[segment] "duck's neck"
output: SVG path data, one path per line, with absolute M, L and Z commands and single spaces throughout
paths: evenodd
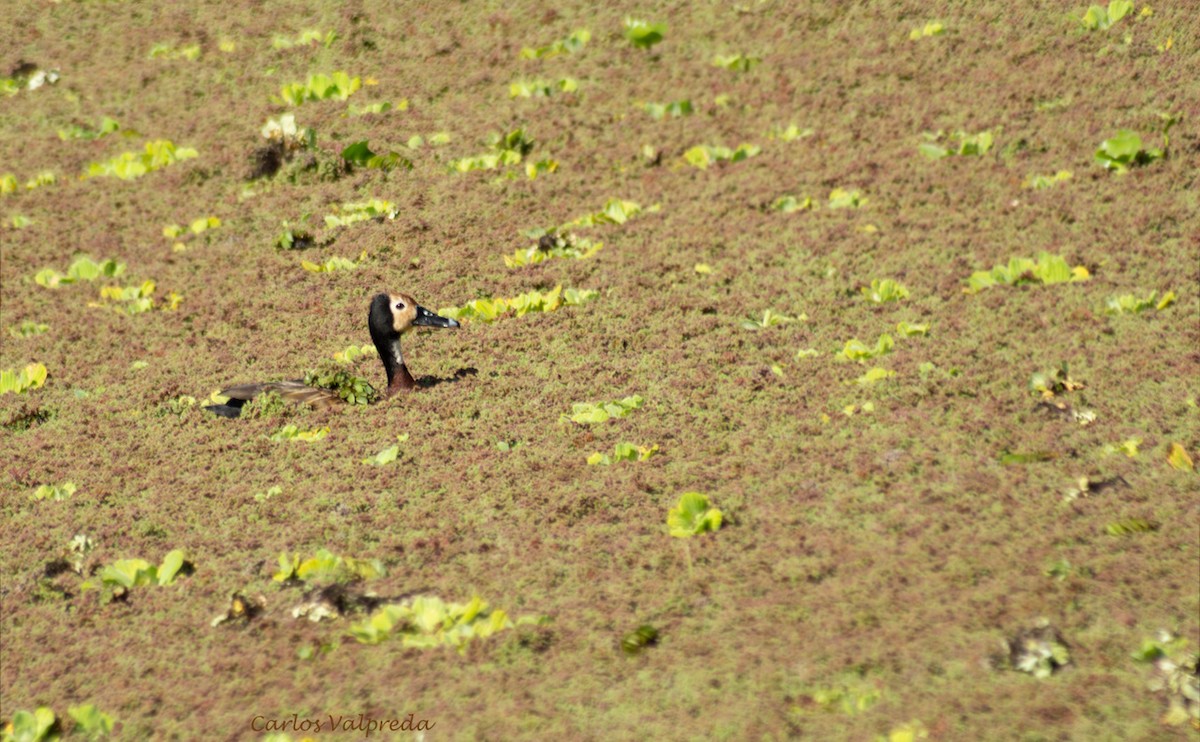
M 386 372 L 388 384 L 385 395 L 390 396 L 400 391 L 408 391 L 416 388 L 416 383 L 404 362 L 401 350 L 399 337 L 395 337 L 378 349 Z

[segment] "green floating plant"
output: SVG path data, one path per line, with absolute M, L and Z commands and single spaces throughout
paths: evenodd
M 392 639 L 399 639 L 404 647 L 426 649 L 440 647 L 452 647 L 461 653 L 466 652 L 466 645 L 473 640 L 484 639 L 520 624 L 539 623 L 540 619 L 533 617 L 522 617 L 514 623 L 503 610 L 490 608 L 486 602 L 475 595 L 467 604 L 447 603 L 437 596 L 417 596 L 406 602 L 383 605 L 365 621 L 351 625 L 350 634 L 363 644 L 377 644 Z
M 10 326 L 8 329 L 10 335 L 15 338 L 25 338 L 40 335 L 46 333 L 50 327 L 48 324 L 40 323 L 29 320 L 24 320 L 18 325 Z
M 3 742 L 9 742 L 10 738 L 14 742 L 57 742 L 59 736 L 56 732 L 58 720 L 56 715 L 50 707 L 39 707 L 34 711 L 18 710 L 13 715 L 12 719 L 4 730 Z
M 118 277 L 123 274 L 126 268 L 125 264 L 112 259 L 108 259 L 97 262 L 88 256 L 80 256 L 71 263 L 65 276 L 52 269 L 47 268 L 40 271 L 33 277 L 36 284 L 48 288 L 56 288 L 62 285 L 68 285 L 83 281 L 92 281 L 98 278 Z
M 1106 8 L 1099 5 L 1091 5 L 1080 20 L 1084 28 L 1091 31 L 1105 31 L 1133 11 L 1134 3 L 1130 0 L 1111 0 Z
M 344 100 L 362 87 L 361 77 L 350 77 L 346 72 L 338 71 L 330 75 L 320 74 L 310 75 L 305 83 L 292 83 L 282 87 L 279 101 L 294 106 L 298 106 L 307 101 L 333 100 Z
M 329 49 L 338 37 L 335 31 L 324 32 L 316 29 L 305 29 L 294 37 L 289 37 L 278 34 L 272 36 L 271 48 L 278 50 L 283 50 L 301 46 L 313 46 L 319 44 Z
M 198 150 L 187 147 L 177 147 L 171 140 L 153 140 L 145 144 L 142 152 L 125 152 L 108 160 L 91 163 L 82 177 L 115 177 L 125 180 L 131 180 L 157 170 L 164 168 L 181 161 L 198 157 Z
M 559 420 L 563 422 L 569 421 L 581 424 L 590 424 L 603 423 L 610 419 L 624 417 L 634 410 L 642 406 L 644 399 L 639 395 L 632 395 L 618 401 L 597 403 L 573 403 L 571 415 L 563 414 Z
M 625 441 L 614 446 L 614 452 L 612 456 L 597 452 L 587 457 L 587 465 L 593 465 L 608 466 L 614 463 L 624 461 L 646 461 L 657 453 L 659 449 L 659 445 L 645 446 L 639 446 Z
M 288 424 L 275 433 L 268 437 L 271 440 L 277 442 L 293 440 L 312 442 L 320 440 L 327 436 L 330 431 L 328 426 L 320 428 L 306 429 L 299 429 L 295 424 Z
M 1150 309 L 1161 311 L 1175 302 L 1177 298 L 1173 291 L 1169 291 L 1160 298 L 1157 297 L 1157 291 L 1152 291 L 1149 295 L 1143 298 L 1139 298 L 1132 294 L 1127 294 L 1107 299 L 1103 311 L 1108 314 L 1123 314 L 1130 313 L 1135 314 Z
M 771 205 L 771 209 L 777 211 L 784 213 L 791 213 L 802 210 L 810 210 L 814 208 L 814 200 L 810 197 L 804 197 L 800 198 L 790 195 L 787 195 L 776 198 Z
M 707 496 L 697 492 L 689 492 L 682 494 L 677 504 L 668 511 L 667 524 L 671 537 L 688 538 L 706 532 L 719 530 L 722 523 L 722 511 L 711 506 Z
M 670 103 L 661 103 L 647 102 L 643 104 L 643 110 L 655 120 L 661 120 L 666 117 L 678 118 L 688 116 L 692 114 L 694 109 L 690 99 L 684 99 Z
M 100 292 L 101 302 L 89 302 L 90 307 L 109 308 L 119 312 L 131 315 L 143 313 L 154 308 L 155 304 L 153 296 L 156 290 L 156 285 L 154 281 L 148 280 L 139 285 L 126 287 L 110 286 L 102 288 Z M 181 296 L 172 291 L 165 309 L 177 309 L 182 300 Z
M 516 250 L 511 256 L 507 255 L 503 256 L 505 265 L 511 268 L 537 264 L 553 258 L 585 259 L 594 255 L 603 247 L 603 243 L 576 236 L 567 232 L 562 234 L 549 233 L 543 234 L 533 246 Z
M 399 457 L 400 445 L 409 439 L 409 434 L 405 433 L 397 436 L 398 443 L 382 450 L 375 455 L 362 460 L 362 463 L 377 466 L 383 466 L 394 461 Z
M 450 170 L 463 173 L 479 170 L 489 170 L 518 165 L 533 149 L 534 141 L 528 138 L 522 129 L 516 129 L 506 134 L 491 134 L 487 140 L 492 152 L 472 157 L 461 158 L 450 162 Z
M 333 391 L 346 402 L 353 405 L 364 405 L 372 403 L 378 399 L 378 392 L 367 380 L 350 373 L 342 368 L 331 368 L 324 366 L 315 370 L 308 371 L 304 378 L 304 384 L 316 388 L 327 389 Z
M 314 273 L 331 273 L 337 271 L 343 271 L 355 269 L 358 264 L 348 259 L 337 256 L 332 256 L 323 263 L 316 263 L 306 260 L 301 260 L 301 267 L 305 270 Z
M 499 298 L 483 299 L 476 299 L 462 306 L 439 309 L 438 313 L 443 316 L 457 320 L 478 319 L 488 323 L 508 314 L 514 314 L 519 317 L 531 312 L 552 312 L 563 306 L 576 306 L 587 302 L 599 296 L 599 290 L 564 289 L 559 285 L 549 292 L 533 290 L 510 299 Z
M 828 208 L 832 209 L 849 208 L 859 208 L 867 203 L 868 199 L 864 197 L 860 191 L 856 189 L 849 190 L 840 188 L 836 188 L 831 191 L 828 200 Z
M 860 290 L 868 301 L 877 304 L 898 301 L 909 297 L 909 292 L 904 286 L 891 279 L 873 279 L 869 287 L 865 287 Z
M 758 155 L 761 151 L 761 147 L 746 142 L 733 149 L 722 146 L 699 145 L 686 150 L 683 157 L 691 165 L 702 170 L 706 169 L 711 165 L 718 162 L 726 162 L 735 163 Z
M 1046 285 L 1090 280 L 1090 273 L 1082 266 L 1070 267 L 1064 258 L 1042 251 L 1036 259 L 1020 258 L 1012 258 L 1007 265 L 999 265 L 988 271 L 975 272 L 968 280 L 968 286 L 963 293 L 973 294 L 996 285 L 1019 285 L 1029 283 Z
M 811 128 L 801 128 L 792 122 L 786 128 L 779 126 L 773 126 L 768 133 L 768 139 L 774 140 L 777 139 L 782 141 L 789 142 L 813 136 L 816 132 Z
M 307 582 L 346 582 L 372 579 L 386 576 L 387 570 L 379 559 L 366 560 L 345 556 L 339 556 L 323 548 L 307 559 L 302 559 L 299 553 L 289 556 L 285 551 L 278 556 L 279 569 L 273 576 L 273 581 L 284 582 L 291 580 Z
M 1136 133 L 1127 129 L 1121 129 L 1111 138 L 1103 141 L 1095 153 L 1094 160 L 1106 169 L 1115 171 L 1121 174 L 1127 173 L 1131 167 L 1148 165 L 1158 159 L 1165 157 L 1165 149 L 1144 149 L 1141 137 Z
M 894 346 L 894 339 L 886 333 L 879 337 L 873 348 L 856 339 L 848 340 L 840 354 L 847 359 L 860 362 L 879 357 L 891 352 Z
M 194 61 L 200 57 L 201 53 L 201 48 L 199 44 L 194 44 L 178 47 L 166 42 L 161 42 L 153 45 L 147 55 L 149 59 L 165 59 L 172 60 L 183 59 L 189 61 Z
M 874 367 L 854 381 L 861 386 L 868 386 L 892 377 L 896 376 L 896 372 L 878 367 Z
M 131 588 L 151 585 L 166 586 L 173 584 L 181 572 L 186 573 L 192 568 L 183 549 L 176 549 L 167 553 L 160 564 L 156 566 L 143 559 L 129 559 L 119 560 L 100 569 L 95 578 L 85 581 L 81 586 L 82 590 L 101 588 L 101 602 L 125 595 Z
M 1052 175 L 1045 176 L 1041 175 L 1035 175 L 1031 176 L 1023 183 L 1023 187 L 1029 188 L 1035 190 L 1044 190 L 1071 179 L 1073 176 L 1072 172 L 1067 170 L 1061 170 Z
M 40 501 L 45 500 L 60 501 L 70 498 L 77 490 L 77 486 L 73 483 L 68 481 L 60 485 L 41 485 L 34 492 L 29 495 L 29 500 Z
M 903 321 L 897 324 L 896 329 L 899 335 L 907 337 L 918 336 L 924 336 L 928 335 L 929 325 L 927 324 L 910 323 Z
M 120 124 L 114 119 L 104 115 L 95 129 L 90 129 L 73 124 L 63 128 L 58 129 L 57 133 L 60 139 L 64 141 L 76 140 L 93 141 L 120 131 Z
M 911 30 L 909 36 L 910 40 L 917 40 L 941 35 L 945 33 L 946 29 L 943 23 L 939 21 L 929 21 L 922 26 Z
M 790 323 L 807 321 L 808 317 L 806 313 L 802 313 L 796 317 L 792 317 L 775 312 L 770 309 L 765 309 L 760 319 L 752 315 L 740 321 L 740 326 L 745 329 L 754 330 L 759 330 Z
M 374 220 L 381 222 L 385 220 L 394 220 L 399 213 L 399 209 L 391 201 L 375 198 L 361 202 L 349 202 L 334 206 L 335 213 L 324 217 L 324 221 L 327 228 L 346 227 L 361 222 Z
M 564 54 L 573 54 L 583 49 L 591 39 L 591 32 L 586 29 L 577 29 L 564 39 L 557 40 L 548 45 L 540 47 L 524 47 L 520 53 L 520 59 L 545 59 Z
M 637 48 L 648 49 L 663 41 L 667 28 L 666 23 L 654 23 L 626 16 L 624 20 L 625 36 Z
M 368 140 L 362 140 L 349 145 L 342 150 L 341 155 L 344 161 L 351 165 L 371 169 L 376 169 L 386 172 L 396 168 L 410 170 L 414 167 L 412 161 L 393 151 L 385 155 L 375 153 L 369 147 Z
M 656 644 L 659 637 L 659 630 L 648 624 L 643 624 L 633 631 L 629 632 L 622 637 L 621 644 L 622 651 L 629 655 L 635 655 Z
M 570 93 L 578 91 L 579 83 L 575 78 L 563 77 L 552 81 L 540 79 L 532 80 L 520 80 L 512 82 L 509 87 L 510 98 L 523 98 L 550 97 L 557 93 Z
M 19 394 L 30 390 L 39 388 L 43 386 L 48 376 L 48 369 L 42 363 L 31 363 L 19 371 L 10 369 L 0 370 L 0 396 L 11 392 Z
M 973 135 L 960 130 L 951 136 L 958 141 L 957 146 L 947 147 L 937 144 L 944 134 L 940 131 L 935 134 L 927 133 L 923 135 L 927 141 L 918 146 L 920 153 L 931 159 L 939 159 L 950 156 L 980 156 L 986 154 L 992 147 L 994 143 L 994 134 L 990 131 L 984 131 Z
M 718 55 L 713 58 L 712 62 L 713 66 L 719 67 L 733 71 L 746 72 L 761 63 L 762 59 L 758 57 L 739 54 L 731 55 Z

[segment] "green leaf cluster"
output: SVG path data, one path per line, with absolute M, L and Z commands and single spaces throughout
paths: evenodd
M 207 217 L 201 217 L 191 221 L 187 229 L 192 235 L 199 235 L 211 229 L 215 229 L 221 225 L 221 221 L 218 217 L 212 216 Z M 164 237 L 171 239 L 176 239 L 184 234 L 185 228 L 177 224 L 164 225 L 162 232 Z
M 658 452 L 659 445 L 645 446 L 639 446 L 625 441 L 614 446 L 614 452 L 612 456 L 597 452 L 587 457 L 587 465 L 597 465 L 608 466 L 615 462 L 626 461 L 646 461 Z
M 959 156 L 981 156 L 990 151 L 994 143 L 994 134 L 990 131 L 984 131 L 973 135 L 961 130 L 952 135 L 958 142 L 957 146 L 945 147 L 935 143 L 943 137 L 941 130 L 935 134 L 923 134 L 927 141 L 919 146 L 919 152 L 929 158 L 934 160 L 954 155 Z
M 624 20 L 625 36 L 637 48 L 648 49 L 663 41 L 667 28 L 666 23 L 654 23 L 626 16 Z
M 879 337 L 873 348 L 855 339 L 847 341 L 841 353 L 848 360 L 860 362 L 879 357 L 891 352 L 894 346 L 894 341 L 891 335 L 885 333 Z
M 910 323 L 902 321 L 897 324 L 896 329 L 899 335 L 906 337 L 919 336 L 924 336 L 928 335 L 929 328 L 929 324 Z
M 467 157 L 451 161 L 450 166 L 452 170 L 462 173 L 478 170 L 490 170 L 519 164 L 533 149 L 534 141 L 527 137 L 523 129 L 518 128 L 506 134 L 492 133 L 487 140 L 492 152 L 472 157 Z
M 125 152 L 106 161 L 91 163 L 82 177 L 115 177 L 125 180 L 130 180 L 181 161 L 198 157 L 198 152 L 195 148 L 177 147 L 171 140 L 153 140 L 145 144 L 142 152 Z
M 1023 184 L 1024 187 L 1036 190 L 1042 190 L 1050 188 L 1057 184 L 1071 179 L 1073 176 L 1072 172 L 1067 170 L 1061 170 L 1052 175 L 1034 175 L 1029 177 Z
M 746 72 L 761 63 L 762 59 L 757 57 L 739 54 L 731 55 L 718 55 L 713 58 L 712 62 L 713 66 L 719 67 L 733 71 Z
M 96 129 L 90 129 L 73 124 L 63 128 L 58 129 L 57 134 L 62 141 L 76 140 L 93 141 L 120 131 L 120 125 L 115 119 L 105 116 L 100 119 Z
M 622 651 L 629 655 L 637 655 L 647 647 L 655 645 L 659 637 L 659 631 L 651 625 L 643 624 L 633 631 L 626 634 L 622 637 L 621 644 Z
M 77 486 L 73 483 L 68 481 L 60 485 L 41 485 L 34 492 L 29 495 L 29 500 L 39 501 L 46 500 L 59 501 L 67 499 L 72 496 L 77 490 Z
M 148 59 L 167 59 L 171 60 L 182 59 L 190 61 L 194 61 L 200 57 L 201 52 L 201 48 L 199 44 L 193 44 L 181 47 L 176 47 L 169 43 L 165 42 L 161 42 L 153 45 L 148 54 Z
M 549 81 L 541 79 L 533 80 L 520 80 L 512 82 L 509 87 L 510 97 L 515 98 L 550 97 L 557 92 L 572 93 L 578 90 L 579 85 L 576 79 L 568 77 L 562 77 L 557 80 Z
M 407 170 L 411 170 L 413 166 L 412 161 L 393 151 L 385 155 L 378 154 L 369 149 L 368 140 L 362 140 L 351 144 L 342 150 L 341 155 L 344 161 L 355 166 L 381 170 L 386 172 L 398 167 Z
M 510 299 L 499 298 L 483 299 L 476 299 L 460 307 L 441 308 L 438 313 L 449 318 L 460 320 L 471 319 L 479 319 L 485 322 L 491 322 L 506 314 L 513 313 L 519 317 L 530 312 L 552 312 L 563 306 L 580 305 L 599 296 L 599 290 L 564 289 L 559 285 L 549 292 L 534 290 Z
M 394 109 L 404 111 L 408 109 L 408 99 L 401 99 L 398 103 L 386 102 L 378 102 L 359 106 L 353 103 L 348 104 L 348 115 L 352 117 L 385 113 Z
M 278 50 L 283 50 L 301 46 L 320 44 L 329 49 L 337 38 L 337 33 L 333 31 L 324 33 L 316 29 L 305 29 L 294 37 L 289 37 L 277 34 L 272 37 L 271 48 Z
M 329 75 L 321 74 L 310 75 L 305 83 L 292 83 L 282 87 L 280 95 L 283 102 L 293 106 L 298 106 L 308 101 L 335 100 L 345 100 L 363 85 L 360 77 L 351 77 L 342 70 Z
M 901 284 L 892 279 L 873 279 L 869 287 L 865 287 L 860 290 L 870 303 L 879 304 L 902 300 L 909 297 L 909 291 Z
M 10 369 L 0 370 L 0 395 L 11 392 L 19 394 L 29 390 L 43 387 L 49 373 L 42 363 L 31 363 L 19 371 Z
M 378 399 L 378 392 L 366 379 L 356 376 L 341 368 L 321 368 L 307 372 L 304 378 L 305 385 L 317 388 L 329 389 L 337 393 L 340 398 L 350 404 L 364 405 L 372 403 Z
M 524 47 L 520 53 L 520 59 L 541 59 L 550 58 L 563 54 L 573 54 L 581 50 L 591 39 L 591 32 L 586 29 L 577 29 L 564 39 L 557 40 L 548 45 L 536 48 Z
M 1061 283 L 1087 281 L 1090 277 L 1089 271 L 1081 265 L 1071 268 L 1064 258 L 1042 251 L 1036 259 L 1020 258 L 1012 258 L 1007 265 L 997 265 L 992 270 L 975 272 L 968 280 L 968 287 L 964 289 L 965 293 L 975 293 L 997 285 L 1041 284 L 1046 285 Z
M 336 352 L 333 356 L 333 360 L 338 363 L 347 364 L 351 363 L 363 356 L 377 356 L 377 350 L 372 344 L 365 344 L 360 346 L 348 346 L 342 351 Z
M 924 26 L 912 29 L 909 35 L 910 40 L 918 40 L 924 38 L 928 38 L 944 34 L 946 30 L 944 24 L 939 21 L 928 21 Z
M 609 198 L 600 211 L 580 216 L 551 230 L 532 230 L 526 234 L 535 239 L 549 232 L 561 233 L 576 228 L 585 228 L 609 224 L 624 224 L 630 219 L 643 213 L 650 213 L 658 211 L 658 205 L 644 208 L 636 202 L 615 198 Z
M 1132 0 L 1111 0 L 1106 8 L 1099 5 L 1091 5 L 1080 20 L 1084 28 L 1091 31 L 1103 31 L 1108 29 L 1131 12 L 1135 6 Z
M 709 497 L 697 492 L 687 492 L 682 495 L 676 505 L 669 510 L 667 518 L 667 526 L 672 537 L 686 538 L 710 531 L 714 532 L 720 528 L 723 516 L 720 510 L 710 506 Z
M 1031 377 L 1029 384 L 1029 390 L 1045 399 L 1049 399 L 1062 394 L 1084 388 L 1084 384 L 1070 377 L 1069 372 L 1069 364 L 1064 361 L 1055 369 L 1036 372 Z
M 855 383 L 861 386 L 869 386 L 886 379 L 894 377 L 896 372 L 878 367 L 874 367 L 855 380 Z
M 814 200 L 810 197 L 797 198 L 791 195 L 787 195 L 776 198 L 771 205 L 771 209 L 785 213 L 791 213 L 801 210 L 810 210 L 814 208 Z
M 299 429 L 295 424 L 288 424 L 275 433 L 268 437 L 271 441 L 278 442 L 292 440 L 296 440 L 310 442 L 318 441 L 327 436 L 330 431 L 329 427 L 306 429 Z
M 317 263 L 306 260 L 301 260 L 301 265 L 304 270 L 315 273 L 328 273 L 341 270 L 351 270 L 358 266 L 356 263 L 348 259 L 336 256 L 332 256 L 323 263 Z
M 631 395 L 618 401 L 595 403 L 573 403 L 571 415 L 562 415 L 560 420 L 564 422 L 569 421 L 581 424 L 594 424 L 606 422 L 610 419 L 624 417 L 634 410 L 642 406 L 644 399 L 639 395 Z
M 91 740 L 98 740 L 111 735 L 113 731 L 115 721 L 111 715 L 101 712 L 94 704 L 85 704 L 68 708 L 68 715 L 72 718 L 76 725 L 74 733 L 81 733 Z
M 793 123 L 784 128 L 779 126 L 773 126 L 767 137 L 772 140 L 778 139 L 787 142 L 795 141 L 795 140 L 813 136 L 815 132 L 812 128 L 801 128 Z
M 1139 298 L 1132 294 L 1127 294 L 1108 298 L 1105 303 L 1104 311 L 1108 314 L 1138 313 L 1152 308 L 1158 311 L 1165 309 L 1176 301 L 1177 297 L 1173 291 L 1168 291 L 1161 299 L 1157 299 L 1157 291 L 1151 291 L 1149 295 L 1143 298 Z
M 400 211 L 391 201 L 375 198 L 362 202 L 348 202 L 334 207 L 336 213 L 325 217 L 324 222 L 328 228 L 345 227 L 360 222 L 372 220 L 382 221 L 386 219 L 393 221 Z
M 585 259 L 594 255 L 603 247 L 603 243 L 576 236 L 570 232 L 558 233 L 547 232 L 541 235 L 538 241 L 529 247 L 516 250 L 511 256 L 507 255 L 503 256 L 504 263 L 509 268 L 533 265 L 554 258 Z
M 1131 130 L 1121 129 L 1111 138 L 1103 141 L 1095 153 L 1094 160 L 1105 168 L 1123 174 L 1133 167 L 1147 165 L 1158 159 L 1165 157 L 1165 151 L 1158 149 L 1144 149 L 1141 137 Z
M 58 723 L 56 714 L 48 707 L 39 707 L 34 711 L 19 710 L 15 712 L 9 725 L 4 729 L 3 742 L 55 742 L 60 738 L 57 733 Z
M 862 195 L 861 191 L 854 189 L 849 190 L 840 188 L 835 188 L 831 192 L 828 198 L 828 208 L 832 209 L 847 208 L 859 208 L 867 203 L 868 199 Z
M 643 104 L 643 110 L 655 120 L 660 120 L 668 116 L 674 118 L 678 118 L 688 116 L 693 113 L 693 106 L 690 99 L 685 99 L 670 103 L 661 103 L 647 102 Z
M 398 444 L 385 448 L 375 455 L 362 460 L 363 464 L 382 466 L 395 461 L 398 457 L 400 448 L 400 444 L 408 440 L 409 434 L 405 433 L 397 436 Z
M 1160 526 L 1156 523 L 1138 518 L 1128 518 L 1108 523 L 1105 527 L 1105 532 L 1113 536 L 1122 536 L 1157 531 Z
M 69 267 L 65 276 L 52 269 L 44 269 L 35 275 L 34 280 L 38 285 L 48 288 L 56 288 L 61 285 L 67 285 L 76 283 L 80 281 L 92 281 L 98 278 L 118 277 L 124 273 L 126 265 L 110 258 L 98 262 L 87 256 L 80 256 L 74 260 Z
M 735 163 L 758 155 L 761 151 L 761 147 L 746 142 L 733 149 L 722 146 L 699 145 L 686 150 L 683 156 L 689 164 L 702 170 L 717 162 L 726 162 Z
M 138 314 L 151 310 L 154 306 L 153 294 L 156 289 L 155 281 L 147 280 L 140 285 L 126 287 L 108 286 L 101 289 L 100 293 L 101 303 L 89 303 L 89 306 L 106 307 L 131 315 Z M 175 307 L 179 306 L 176 300 Z
M 106 591 L 105 597 L 112 597 L 115 590 L 127 590 L 134 587 L 151 585 L 168 586 L 172 584 L 180 573 L 189 563 L 184 549 L 176 549 L 167 553 L 160 564 L 156 567 L 144 559 L 129 559 L 119 560 L 102 568 L 97 575 L 100 584 Z M 98 587 L 90 580 L 82 585 L 83 590 Z
M 49 330 L 49 325 L 28 320 L 23 320 L 20 325 L 12 326 L 8 328 L 10 335 L 15 338 L 24 338 L 43 334 Z
M 280 554 L 278 559 L 279 569 L 273 576 L 273 580 L 280 582 L 295 580 L 307 582 L 346 582 L 372 579 L 386 576 L 387 570 L 379 559 L 364 560 L 346 556 L 338 556 L 323 548 L 309 558 L 302 560 L 300 553 L 290 556 L 285 552 Z
M 765 329 L 776 326 L 801 321 L 805 321 L 809 318 L 803 313 L 797 317 L 792 317 L 775 312 L 770 309 L 765 309 L 760 319 L 753 316 L 753 315 L 741 320 L 740 325 L 743 329 L 756 330 Z
M 410 601 L 382 606 L 365 621 L 351 625 L 350 632 L 360 643 L 377 644 L 390 639 L 399 639 L 404 647 L 427 649 L 447 646 L 463 653 L 469 641 L 486 638 L 520 624 L 540 622 L 537 618 L 523 617 L 514 623 L 503 610 L 491 608 L 476 595 L 467 604 L 447 603 L 435 596 L 417 596 Z

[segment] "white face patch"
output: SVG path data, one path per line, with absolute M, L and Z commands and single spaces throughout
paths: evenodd
M 390 352 L 397 367 L 402 366 L 404 363 L 399 339 L 394 339 L 390 344 Z

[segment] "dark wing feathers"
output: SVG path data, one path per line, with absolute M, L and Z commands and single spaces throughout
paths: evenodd
M 221 395 L 237 400 L 248 401 L 265 392 L 275 392 L 286 401 L 320 407 L 339 404 L 344 401 L 332 390 L 307 386 L 299 380 L 237 385 L 221 391 Z

